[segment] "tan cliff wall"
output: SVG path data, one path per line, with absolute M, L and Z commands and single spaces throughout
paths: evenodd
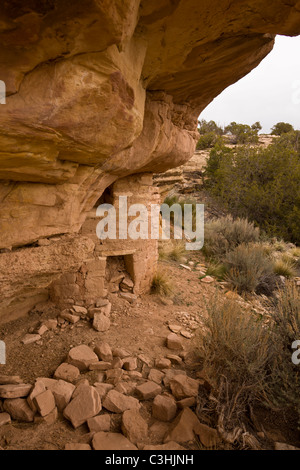
M 26 311 L 36 302 L 36 296 L 63 272 L 69 273 L 71 261 L 54 272 L 43 262 L 44 281 L 40 286 L 38 271 L 33 265 L 28 286 L 16 265 L 13 280 L 7 267 L 23 257 L 32 259 L 44 250 L 51 259 L 51 252 L 64 234 L 78 241 L 77 234 L 89 213 L 105 189 L 121 178 L 140 173 L 157 173 L 181 165 L 192 156 L 195 148 L 197 116 L 222 90 L 248 73 L 272 50 L 275 34 L 300 35 L 300 1 L 267 0 L 150 0 L 13 0 L 0 4 L 0 79 L 6 83 L 6 104 L 0 107 L 0 317 L 8 317 Z M 81 262 L 91 257 L 87 248 L 71 269 L 78 270 Z M 39 246 L 41 239 L 51 239 L 48 248 Z M 74 258 L 73 249 L 64 247 L 66 257 Z

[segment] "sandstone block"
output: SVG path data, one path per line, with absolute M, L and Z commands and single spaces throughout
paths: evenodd
M 93 386 L 95 387 L 101 399 L 102 401 L 106 395 L 109 391 L 113 389 L 113 385 L 111 384 L 96 382 Z
M 89 444 L 79 443 L 69 443 L 65 445 L 65 450 L 74 451 L 91 450 L 92 450 L 90 445 Z
M 105 316 L 109 317 L 111 312 L 112 304 L 110 303 L 106 304 L 105 306 L 101 307 L 101 314 L 102 312 Z
M 40 325 L 36 331 L 37 334 L 41 336 L 47 332 L 48 331 L 48 327 L 44 324 L 41 325 L 41 327 Z
M 3 406 L 4 410 L 10 415 L 12 419 L 20 421 L 28 422 L 32 422 L 34 418 L 34 413 L 29 406 L 25 398 L 17 398 L 15 399 L 6 399 Z
M 155 367 L 158 369 L 167 369 L 171 368 L 171 363 L 170 359 L 164 358 L 160 358 L 155 361 Z
M 164 442 L 173 441 L 180 443 L 184 443 L 190 441 L 194 441 L 195 437 L 195 430 L 200 423 L 196 415 L 188 408 L 186 408 L 181 412 L 172 424 L 172 427 L 168 434 L 165 438 Z
M 182 326 L 174 324 L 169 324 L 168 327 L 170 330 L 171 331 L 174 333 L 179 333 L 181 331 L 182 327 Z
M 34 397 L 33 402 L 40 414 L 43 417 L 52 412 L 55 407 L 56 406 L 55 401 L 53 394 L 50 390 L 46 390 L 46 391 Z
M 110 369 L 112 368 L 112 364 L 110 362 L 100 361 L 101 362 L 94 363 L 89 366 L 89 370 L 105 371 Z
M 98 362 L 98 357 L 92 350 L 92 349 L 85 345 L 81 345 L 71 349 L 69 352 L 67 361 L 68 363 L 73 365 L 79 369 L 81 371 L 88 370 L 89 366 L 94 363 Z
M 42 338 L 41 337 L 39 334 L 27 334 L 23 337 L 22 342 L 25 346 L 26 345 L 37 342 L 38 341 Z
M 123 450 L 137 450 L 137 447 L 132 444 L 123 434 L 117 433 L 99 432 L 94 435 L 93 440 L 93 446 L 94 450 L 118 450 L 122 451 Z
M 106 306 L 109 302 L 109 300 L 107 299 L 99 299 L 95 302 L 97 303 L 95 304 L 97 308 L 100 308 Z
M 127 357 L 123 362 L 123 368 L 128 371 L 132 371 L 136 369 L 137 369 L 137 358 L 131 357 Z
M 136 398 L 122 394 L 114 390 L 110 390 L 107 394 L 103 402 L 103 407 L 110 411 L 114 413 L 122 413 L 127 410 L 134 409 L 138 410 L 140 407 L 140 403 Z
M 147 445 L 143 447 L 143 450 L 162 451 L 182 451 L 186 450 L 185 448 L 181 446 L 177 443 L 172 441 L 169 442 L 161 445 Z
M 88 312 L 86 308 L 81 306 L 73 305 L 72 308 L 74 311 L 74 312 L 79 314 L 80 315 L 87 315 Z
M 128 301 L 128 302 L 132 304 L 137 301 L 137 296 L 134 294 L 129 293 L 125 292 L 120 292 L 120 297 Z
M 160 384 L 159 386 L 156 382 L 148 381 L 143 384 L 136 387 L 136 392 L 140 399 L 143 400 L 149 400 L 154 398 L 155 396 L 160 394 L 162 390 Z
M 180 375 L 186 375 L 185 371 L 173 369 L 165 369 L 162 371 L 166 374 L 165 375 L 163 379 L 163 384 L 167 387 L 171 386 L 170 385 L 170 382 L 175 376 Z
M 130 395 L 134 392 L 136 387 L 136 384 L 137 383 L 129 381 L 131 382 L 120 382 L 116 385 L 115 390 L 121 393 L 126 395 Z
M 139 442 L 143 442 L 147 439 L 148 433 L 148 426 L 145 420 L 143 419 L 138 410 L 132 410 L 132 409 L 124 412 L 122 416 L 122 432 L 133 444 L 137 444 Z
M 175 333 L 172 333 L 168 335 L 167 340 L 167 347 L 172 350 L 182 350 L 183 348 L 183 346 L 181 340 Z
M 23 380 L 18 376 L 14 376 L 0 375 L 0 385 L 7 385 L 18 384 L 22 384 L 23 382 Z
M 124 373 L 124 370 L 122 369 L 111 369 L 106 371 L 106 382 L 115 385 L 121 380 Z
M 122 359 L 119 357 L 114 357 L 111 363 L 112 368 L 115 369 L 119 369 L 123 367 L 123 359 Z
M 1 412 L 3 413 L 0 413 L 0 427 L 6 424 L 9 424 L 11 422 L 11 418 L 9 414 L 5 412 Z
M 181 357 L 177 356 L 178 355 L 168 354 L 166 358 L 170 360 L 172 364 L 177 365 L 181 365 L 183 361 Z
M 106 316 L 101 312 L 102 313 L 95 313 L 93 320 L 93 327 L 96 331 L 103 332 L 107 331 L 110 327 L 110 321 L 108 317 Z
M 74 428 L 78 427 L 89 419 L 97 415 L 102 409 L 101 400 L 97 391 L 94 387 L 88 386 L 83 386 L 79 392 L 66 407 L 63 414 L 68 420 L 70 420 Z
M 64 381 L 72 383 L 76 381 L 80 375 L 80 371 L 78 368 L 71 364 L 67 363 L 62 363 L 56 370 L 54 373 L 54 378 L 63 380 Z
M 209 448 L 213 448 L 217 446 L 221 441 L 221 439 L 216 429 L 214 429 L 202 423 L 197 424 L 195 427 L 194 432 L 198 435 L 201 442 L 205 447 Z
M 6 385 L 0 385 L 0 398 L 20 398 L 28 396 L 32 388 L 32 384 L 8 384 Z
M 57 319 L 48 319 L 50 320 L 46 320 L 42 323 L 50 330 L 55 330 L 55 329 L 57 326 Z
M 100 360 L 109 362 L 112 361 L 113 357 L 111 348 L 109 344 L 105 342 L 101 342 L 95 346 L 94 351 L 96 353 Z
M 185 398 L 177 402 L 177 404 L 178 408 L 183 409 L 187 407 L 192 407 L 196 405 L 196 399 L 195 397 L 191 397 L 189 398 Z
M 96 416 L 87 420 L 87 424 L 89 428 L 90 432 L 95 433 L 103 431 L 104 432 L 109 432 L 110 430 L 111 422 L 111 418 L 109 414 L 105 414 L 97 416 Z
M 80 315 L 74 315 L 69 312 L 69 310 L 65 310 L 61 312 L 59 316 L 70 323 L 75 324 L 80 321 Z
M 31 392 L 27 398 L 27 402 L 31 409 L 35 412 L 37 411 L 37 408 L 34 402 L 34 398 L 40 394 L 46 391 L 46 388 L 43 382 L 39 381 L 36 381 L 33 388 Z
M 173 377 L 170 382 L 170 386 L 172 393 L 177 400 L 180 400 L 185 398 L 194 397 L 198 395 L 199 386 L 199 382 L 196 380 L 191 378 L 184 375 L 178 375 Z
M 160 385 L 161 385 L 162 381 L 163 378 L 165 374 L 161 371 L 156 369 L 151 369 L 148 376 L 148 380 L 156 383 Z
M 122 359 L 123 359 L 130 356 L 130 354 L 126 349 L 122 348 L 115 348 L 112 352 L 114 357 L 118 357 Z
M 53 387 L 51 391 L 52 391 L 55 401 L 57 407 L 59 411 L 63 411 L 70 401 L 72 396 L 75 389 L 75 386 L 72 384 L 63 380 L 58 380 L 57 384 Z
M 173 420 L 176 415 L 177 410 L 177 406 L 175 401 L 173 398 L 161 395 L 157 395 L 159 396 L 156 396 L 153 402 L 152 409 L 152 416 L 157 419 L 162 421 L 166 421 L 167 422 Z
M 35 415 L 34 420 L 35 423 L 38 424 L 42 424 L 53 425 L 56 421 L 58 417 L 58 410 L 56 406 L 50 413 L 44 416 Z

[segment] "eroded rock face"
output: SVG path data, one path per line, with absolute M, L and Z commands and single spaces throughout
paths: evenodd
M 106 188 L 118 179 L 137 173 L 157 173 L 182 164 L 194 154 L 197 116 L 222 90 L 252 70 L 272 50 L 275 34 L 296 35 L 300 33 L 300 1 L 243 0 L 232 2 L 225 0 L 102 0 L 13 0 L 0 5 L 0 79 L 6 83 L 6 105 L 0 105 L 0 249 L 10 249 L 34 243 L 41 238 L 79 231 L 86 217 Z

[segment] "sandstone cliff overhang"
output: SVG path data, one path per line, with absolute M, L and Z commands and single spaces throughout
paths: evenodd
M 162 171 L 181 164 L 193 155 L 197 116 L 222 90 L 248 73 L 272 50 L 275 34 L 296 35 L 300 33 L 300 2 L 277 0 L 270 2 L 263 0 L 158 0 L 12 0 L 2 2 L 0 8 L 0 79 L 5 82 L 7 94 L 6 105 L 0 105 L 0 248 L 23 245 L 43 236 L 78 231 L 85 217 L 103 190 L 117 178 L 140 172 Z

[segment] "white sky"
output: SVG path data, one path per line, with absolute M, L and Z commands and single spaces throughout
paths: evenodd
M 300 129 L 300 36 L 292 38 L 277 35 L 273 51 L 262 61 L 260 65 L 244 78 L 221 93 L 200 115 L 200 119 L 213 120 L 223 127 L 233 121 L 250 125 L 259 120 L 263 128 L 262 132 L 269 133 L 272 126 L 278 122 L 282 121 L 291 123 L 296 129 Z

